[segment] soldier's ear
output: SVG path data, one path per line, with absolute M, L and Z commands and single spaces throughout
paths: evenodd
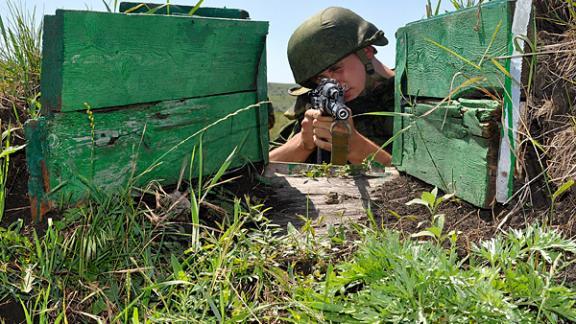
M 372 60 L 375 56 L 376 52 L 377 53 L 376 49 L 372 46 L 368 46 L 364 48 L 363 49 L 363 50 L 367 58 L 367 59 Z

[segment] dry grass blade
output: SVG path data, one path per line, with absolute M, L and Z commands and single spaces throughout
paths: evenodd
M 522 170 L 525 184 L 518 195 L 518 205 L 529 203 L 533 205 L 544 207 L 539 201 L 545 200 L 545 204 L 553 204 L 552 199 L 555 189 L 572 179 L 576 179 L 576 81 L 576 15 L 574 11 L 576 4 L 573 0 L 553 0 L 549 1 L 537 0 L 533 2 L 535 7 L 535 25 L 534 46 L 531 52 L 522 54 L 534 70 L 533 83 L 529 84 L 526 102 L 527 108 L 522 119 L 524 139 L 521 146 L 519 165 Z M 555 206 L 549 211 L 552 216 L 555 212 L 553 209 L 564 210 L 562 213 L 570 214 L 569 207 Z M 575 197 L 574 189 L 566 200 L 568 206 Z

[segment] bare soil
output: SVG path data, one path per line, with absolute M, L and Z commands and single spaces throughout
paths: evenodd
M 10 165 L 6 187 L 5 213 L 0 224 L 0 226 L 6 226 L 20 218 L 27 222 L 31 222 L 30 207 L 29 209 L 30 203 L 28 197 L 28 189 L 27 185 L 28 179 L 28 174 L 26 166 L 26 161 L 25 150 L 22 150 L 10 156 Z

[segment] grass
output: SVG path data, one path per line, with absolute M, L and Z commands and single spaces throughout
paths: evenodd
M 474 247 L 471 253 L 463 259 L 459 258 L 453 245 L 446 249 L 435 243 L 402 240 L 398 233 L 387 231 L 375 232 L 366 236 L 362 245 L 352 259 L 339 264 L 318 283 L 298 289 L 296 295 L 302 306 L 294 315 L 300 320 L 306 321 L 347 322 L 375 322 L 384 319 L 393 322 L 554 322 L 576 319 L 576 311 L 574 307 L 574 291 L 551 280 L 558 268 L 566 265 L 564 255 L 575 253 L 576 243 L 561 238 L 553 231 L 534 226 L 522 231 L 512 231 Z
M 273 140 L 277 137 L 284 126 L 290 122 L 290 120 L 284 116 L 284 111 L 285 112 L 291 108 L 295 101 L 295 97 L 288 95 L 288 89 L 294 86 L 294 84 L 272 83 L 268 83 L 268 92 L 269 98 L 272 103 L 274 110 L 274 115 L 275 119 L 274 126 L 270 130 L 270 139 Z
M 23 123 L 29 118 L 38 115 L 40 108 L 38 101 L 40 68 L 41 58 L 40 51 L 41 27 L 36 24 L 34 10 L 30 14 L 22 7 L 9 0 L 6 4 L 9 12 L 7 16 L 0 15 L 0 109 L 0 131 L 1 135 L 0 148 L 0 223 L 3 218 L 7 192 L 7 183 L 10 170 L 10 156 L 23 149 L 24 145 L 19 140 Z
M 20 222 L 0 231 L 0 301 L 21 301 L 29 322 L 80 321 L 125 322 L 132 320 L 156 322 L 176 321 L 209 322 L 353 322 L 371 322 L 380 319 L 443 321 L 547 321 L 576 320 L 575 289 L 559 281 L 558 275 L 576 254 L 576 241 L 564 239 L 552 229 L 535 225 L 521 231 L 512 231 L 474 246 L 468 256 L 458 256 L 454 242 L 447 247 L 434 240 L 401 239 L 398 232 L 360 225 L 331 228 L 327 237 L 317 237 L 310 226 L 299 229 L 289 226 L 287 233 L 268 221 L 265 206 L 250 199 L 233 198 L 224 218 L 211 222 L 200 208 L 198 224 L 172 217 L 153 223 L 140 204 L 125 196 L 114 195 L 100 201 L 66 211 L 63 220 L 50 220 L 44 233 L 27 233 Z
M 288 89 L 295 85 L 292 84 L 274 83 L 268 83 L 268 95 L 273 104 L 275 112 L 280 112 L 282 113 L 286 111 L 291 108 L 295 101 L 295 97 L 288 95 Z
M 13 132 L 15 132 L 15 128 L 13 128 L 9 125 L 6 130 L 3 131 L 1 135 L 0 146 L 0 222 L 1 224 L 4 214 L 4 209 L 6 201 L 6 194 L 8 175 L 10 168 L 10 156 L 15 153 L 23 149 L 26 145 L 12 145 L 11 138 Z M 1 119 L 0 121 L 0 129 L 2 128 Z
M 35 20 L 35 10 L 30 13 L 20 6 L 9 0 L 6 3 L 9 10 L 7 16 L 0 15 L 0 100 L 2 106 L 12 108 L 11 122 L 20 126 L 28 118 L 38 115 L 40 107 L 37 100 L 39 95 L 39 83 L 41 59 L 41 53 L 40 46 L 42 30 Z
M 449 0 L 455 10 L 459 10 L 476 6 L 479 6 L 486 1 L 484 0 Z M 430 0 L 426 0 L 426 17 L 428 18 L 440 15 L 440 9 L 442 0 L 438 0 L 434 5 Z

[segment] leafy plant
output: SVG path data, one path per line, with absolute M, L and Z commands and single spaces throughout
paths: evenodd
M 446 240 L 446 239 L 450 239 L 451 246 L 455 246 L 458 236 L 458 232 L 454 230 L 447 233 L 448 234 L 443 233 L 445 221 L 445 215 L 441 214 L 433 215 L 433 218 L 431 226 L 422 231 L 411 235 L 412 238 L 426 237 L 430 237 L 436 240 L 436 242 L 440 244 Z
M 322 164 L 318 164 L 312 165 L 303 170 L 303 175 L 309 178 L 325 177 L 344 176 L 348 174 L 350 170 L 350 165 L 339 166 L 335 166 L 331 164 L 325 163 L 323 162 Z
M 498 237 L 473 246 L 472 253 L 471 266 L 482 266 L 487 262 L 491 268 L 500 269 L 504 275 L 499 283 L 513 298 L 525 301 L 521 304 L 537 309 L 537 318 L 545 317 L 547 321 L 557 322 L 559 316 L 571 321 L 576 320 L 576 313 L 575 302 L 576 292 L 558 284 L 554 278 L 560 270 L 570 265 L 566 256 L 576 254 L 576 241 L 564 239 L 557 231 L 537 225 L 527 227 L 524 231 L 513 229 L 506 233 L 504 237 Z
M 453 193 L 444 195 L 438 198 L 438 188 L 436 187 L 430 192 L 423 192 L 420 198 L 415 198 L 405 204 L 408 205 L 421 205 L 426 207 L 430 211 L 431 216 L 435 216 L 440 205 L 445 201 L 455 195 Z
M 398 233 L 389 231 L 369 232 L 352 259 L 337 265 L 327 273 L 325 278 L 312 286 L 301 286 L 296 289 L 297 309 L 291 312 L 296 321 L 329 322 L 339 323 L 392 321 L 397 322 L 530 322 L 546 321 L 553 322 L 573 321 L 576 314 L 574 297 L 576 292 L 565 285 L 555 283 L 558 269 L 569 260 L 566 255 L 574 255 L 574 241 L 562 239 L 557 233 L 534 226 L 522 231 L 514 231 L 496 239 L 501 246 L 516 246 L 525 253 L 506 264 L 486 263 L 484 257 L 474 252 L 460 261 L 454 249 L 445 250 L 438 244 L 431 242 L 402 241 Z M 543 252 L 549 253 L 548 261 L 538 262 Z M 540 269 L 532 267 L 544 264 Z

